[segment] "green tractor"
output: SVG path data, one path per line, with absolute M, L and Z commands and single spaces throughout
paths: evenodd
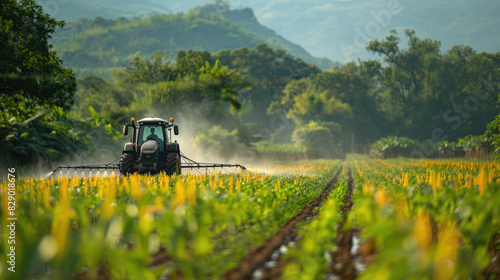
M 178 126 L 174 122 L 174 117 L 168 121 L 163 119 L 150 117 L 152 118 L 144 118 L 138 121 L 132 118 L 131 123 L 123 126 L 123 135 L 129 135 L 129 127 L 133 128 L 132 139 L 124 145 L 119 167 L 120 173 L 126 175 L 131 173 L 150 174 L 156 174 L 163 171 L 170 175 L 177 174 L 181 174 L 181 154 L 178 142 L 172 140 L 172 128 L 175 136 L 179 134 Z
M 245 171 L 246 167 L 236 164 L 210 163 L 203 163 L 197 162 L 187 157 L 181 153 L 178 142 L 172 140 L 172 129 L 175 135 L 179 135 L 179 128 L 174 122 L 174 117 L 169 121 L 159 118 L 144 118 L 138 121 L 131 117 L 131 123 L 123 126 L 123 134 L 125 136 L 129 134 L 129 127 L 133 128 L 132 139 L 124 145 L 121 157 L 118 158 L 107 164 L 76 166 L 60 166 L 48 174 L 47 178 L 64 170 L 82 170 L 83 175 L 86 169 L 91 172 L 94 170 L 119 170 L 121 174 L 125 176 L 132 173 L 149 174 L 157 174 L 161 172 L 165 172 L 169 175 L 180 174 L 182 169 L 192 169 L 227 168 L 240 168 Z M 184 164 L 180 163 L 183 159 Z

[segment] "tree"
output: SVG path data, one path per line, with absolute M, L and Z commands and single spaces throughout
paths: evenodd
M 248 85 L 235 70 L 230 70 L 221 64 L 219 60 L 214 59 L 210 53 L 204 51 L 200 52 L 189 50 L 188 52 L 179 51 L 176 58 L 176 62 L 173 66 L 169 56 L 157 50 L 152 60 L 144 59 L 136 55 L 128 67 L 113 72 L 116 88 L 121 88 L 125 97 L 130 98 L 141 99 L 148 111 L 152 107 L 159 106 L 163 107 L 167 104 L 176 107 L 182 103 L 199 104 L 203 102 L 211 102 L 214 108 L 221 102 L 225 102 L 238 112 L 241 107 L 237 90 Z M 104 83 L 95 77 L 90 80 L 97 82 L 88 86 L 93 87 Z M 132 97 L 127 93 L 133 91 Z
M 389 35 L 383 41 L 375 40 L 368 43 L 367 50 L 383 56 L 385 61 L 391 66 L 386 73 L 391 79 L 397 81 L 398 86 L 392 88 L 392 92 L 393 96 L 399 99 L 406 105 L 410 104 L 419 97 L 424 87 L 423 80 L 424 76 L 428 73 L 426 67 L 433 63 L 428 60 L 440 58 L 440 42 L 435 40 L 418 38 L 413 30 L 407 29 L 404 33 L 408 39 L 408 49 L 400 49 L 399 46 L 400 39 L 396 30 L 391 30 Z
M 62 60 L 58 58 L 49 41 L 56 27 L 62 27 L 65 23 L 57 21 L 43 12 L 41 7 L 32 0 L 3 0 L 0 9 L 0 114 L 0 164 L 10 164 L 31 165 L 42 159 L 49 160 L 55 160 L 82 150 L 86 147 L 86 139 L 79 136 L 81 131 L 85 131 L 85 124 L 77 123 L 67 118 L 67 113 L 73 103 L 73 96 L 76 89 L 76 81 L 72 70 L 62 67 Z
M 380 112 L 379 105 L 376 100 L 377 96 L 377 89 L 376 87 L 377 79 L 380 75 L 380 63 L 373 61 L 363 61 L 358 64 L 351 62 L 341 67 L 335 67 L 330 71 L 326 71 L 318 74 L 312 82 L 314 89 L 318 92 L 326 91 L 332 96 L 349 105 L 352 110 L 352 117 L 346 118 L 341 123 L 343 128 L 343 132 L 347 134 L 347 142 L 351 143 L 353 132 L 357 143 L 364 146 L 381 136 L 379 131 L 384 125 L 384 117 Z
M 332 122 L 319 122 L 311 121 L 299 126 L 294 131 L 292 137 L 293 142 L 297 145 L 307 147 L 311 152 L 313 156 L 323 158 L 341 157 L 342 153 L 341 145 L 339 140 L 342 133 L 339 125 Z
M 56 27 L 63 27 L 64 22 L 55 20 L 43 12 L 41 7 L 32 0 L 3 0 L 0 9 L 0 96 L 2 100 L 0 107 L 4 125 L 7 118 L 16 117 L 26 118 L 31 115 L 37 106 L 48 107 L 59 107 L 67 111 L 71 107 L 73 94 L 76 90 L 76 80 L 72 71 L 63 67 L 61 58 L 59 59 L 49 43 L 50 38 Z
M 391 125 L 392 130 L 385 133 L 401 136 L 407 136 L 421 140 L 431 138 L 437 141 L 453 140 L 469 134 L 477 135 L 482 133 L 487 125 L 500 111 L 500 105 L 494 102 L 499 92 L 497 83 L 500 71 L 500 54 L 477 53 L 471 48 L 467 46 L 455 46 L 446 53 L 441 54 L 439 41 L 428 39 L 419 39 L 413 30 L 406 30 L 405 35 L 408 40 L 408 46 L 405 50 L 399 46 L 400 40 L 398 33 L 393 29 L 386 39 L 370 41 L 366 49 L 382 56 L 387 64 L 381 71 L 377 85 L 383 98 L 382 107 Z
M 500 115 L 497 115 L 494 120 L 487 125 L 487 129 L 484 135 L 486 137 L 493 143 L 494 153 L 496 158 L 500 160 Z
M 252 109 L 247 111 L 243 115 L 243 120 L 253 124 L 254 128 L 258 130 L 262 127 L 266 127 L 269 123 L 272 117 L 266 115 L 266 111 L 272 114 L 273 110 L 267 110 L 272 101 L 280 100 L 282 92 L 287 84 L 291 81 L 314 76 L 322 71 L 315 66 L 306 63 L 300 59 L 293 56 L 282 50 L 275 50 L 264 44 L 259 44 L 251 49 L 244 47 L 233 50 L 222 50 L 214 54 L 215 58 L 219 59 L 222 64 L 227 66 L 231 69 L 237 69 L 245 79 L 251 82 L 252 86 L 251 88 L 242 92 L 242 98 L 247 107 Z
M 386 126 L 377 99 L 378 90 L 376 86 L 381 70 L 380 63 L 373 61 L 365 61 L 358 64 L 352 62 L 339 67 L 335 67 L 330 71 L 324 71 L 316 75 L 313 79 L 307 78 L 296 81 L 292 81 L 287 84 L 280 99 L 271 104 L 268 111 L 286 113 L 287 117 L 292 119 L 297 126 L 302 126 L 310 121 L 339 123 L 344 134 L 337 138 L 336 141 L 341 141 L 344 151 L 350 151 L 352 146 L 353 133 L 356 140 L 356 150 L 361 150 L 365 146 L 382 135 L 380 129 Z

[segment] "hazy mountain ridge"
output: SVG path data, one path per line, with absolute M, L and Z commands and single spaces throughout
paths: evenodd
M 271 30 L 259 24 L 251 9 L 228 10 L 219 15 L 214 5 L 209 5 L 184 13 L 155 15 L 150 17 L 129 19 L 122 17 L 113 20 L 100 17 L 93 19 L 81 18 L 74 22 L 68 22 L 65 28 L 57 30 L 52 39 L 54 45 L 64 62 L 65 66 L 74 68 L 79 76 L 90 74 L 103 75 L 95 71 L 108 71 L 110 67 L 115 67 L 128 64 L 132 55 L 151 56 L 155 50 L 163 50 L 174 54 L 178 51 L 191 49 L 215 52 L 224 49 L 235 49 L 245 46 L 251 48 L 260 43 L 264 43 L 276 49 L 282 49 L 295 56 L 300 58 L 309 63 L 314 63 L 324 69 L 329 69 L 334 65 L 330 60 L 314 58 L 299 45 L 291 43 Z M 88 69 L 81 73 L 83 67 Z
M 419 37 L 426 37 L 442 41 L 442 50 L 445 51 L 455 45 L 460 44 L 469 45 L 478 51 L 495 52 L 500 51 L 500 39 L 497 35 L 500 24 L 500 1 L 481 1 L 464 0 L 458 1 L 411 1 L 407 0 L 395 1 L 377 1 L 373 0 L 357 1 L 333 1 L 328 7 L 323 1 L 315 0 L 306 2 L 294 0 L 284 1 L 269 1 L 265 5 L 264 1 L 256 0 L 264 5 L 261 9 L 256 9 L 256 14 L 262 23 L 293 41 L 300 41 L 302 46 L 315 56 L 324 56 L 344 62 L 358 57 L 346 57 L 342 44 L 354 45 L 354 38 L 357 30 L 365 30 L 371 24 L 378 22 L 374 15 L 389 11 L 390 5 L 396 5 L 402 10 L 397 13 L 392 13 L 385 26 L 379 26 L 381 28 L 367 39 L 383 38 L 392 29 L 403 30 L 407 28 L 414 29 Z M 364 51 L 358 54 L 363 60 L 370 56 L 369 52 Z M 271 14 L 276 10 L 287 11 L 284 16 Z M 260 5 L 252 1 L 252 5 Z M 323 9 L 313 9 L 319 6 Z
M 310 55 L 303 47 L 298 44 L 295 44 L 289 41 L 285 38 L 279 35 L 273 30 L 259 23 L 259 22 L 255 16 L 253 10 L 249 8 L 243 8 L 231 10 L 218 11 L 213 9 L 214 5 L 207 5 L 202 8 L 207 13 L 218 13 L 227 19 L 237 24 L 244 29 L 260 35 L 266 38 L 268 44 L 273 45 L 278 48 L 283 49 L 307 62 L 312 62 L 324 69 L 330 69 L 333 65 L 333 63 L 327 59 L 323 58 L 318 59 Z
M 80 18 L 89 17 L 87 18 L 102 17 L 108 19 L 112 19 L 120 17 L 140 17 L 163 13 L 173 13 L 170 9 L 162 3 L 152 0 L 144 0 L 140 1 L 128 0 L 108 0 L 104 1 L 86 0 L 66 0 L 44 1 L 38 0 L 37 3 L 43 7 L 47 13 L 59 20 L 64 20 L 68 22 L 75 21 Z
M 386 26 L 382 26 L 377 32 L 373 32 L 373 36 L 368 36 L 370 40 L 384 37 L 392 29 L 403 30 L 409 28 L 414 29 L 419 37 L 435 39 L 442 41 L 442 50 L 445 51 L 458 44 L 468 45 L 480 52 L 500 52 L 500 38 L 497 33 L 500 26 L 500 1 L 492 0 L 439 0 L 435 1 L 427 0 L 418 1 L 412 0 L 393 0 L 381 1 L 377 0 L 335 1 L 312 0 L 308 1 L 296 0 L 255 0 L 251 1 L 231 0 L 232 8 L 247 6 L 253 9 L 258 20 L 264 25 L 274 30 L 279 34 L 293 42 L 298 43 L 308 51 L 311 55 L 319 57 L 327 57 L 335 61 L 347 62 L 359 58 L 366 59 L 373 56 L 361 46 L 362 52 L 357 52 L 353 57 L 346 56 L 343 46 L 355 44 L 355 38 L 357 30 L 363 30 L 372 23 L 378 23 L 373 14 L 379 14 L 389 10 L 390 5 L 395 5 L 401 8 L 400 12 L 391 14 L 390 19 Z M 192 0 L 185 2 L 194 5 L 201 5 L 211 1 L 205 0 Z
M 348 1 L 298 0 L 256 0 L 250 1 L 232 0 L 228 1 L 233 9 L 248 7 L 254 10 L 257 21 L 290 41 L 303 47 L 307 52 L 316 57 L 327 57 L 334 61 L 345 62 L 359 58 L 366 59 L 373 56 L 365 50 L 363 45 L 357 47 L 358 51 L 352 56 L 346 54 L 345 45 L 355 45 L 356 32 L 377 21 L 373 15 L 382 13 L 387 10 L 389 5 L 398 5 L 402 10 L 396 14 L 392 14 L 387 24 L 369 36 L 369 40 L 385 37 L 390 29 L 403 30 L 407 28 L 415 29 L 418 36 L 442 41 L 442 50 L 445 51 L 455 45 L 462 44 L 471 46 L 479 52 L 500 52 L 500 38 L 497 34 L 500 26 L 500 1 L 492 0 L 439 0 L 435 1 L 427 0 L 418 1 L 412 0 L 389 0 L 385 1 L 371 0 Z M 215 2 L 210 0 L 187 0 L 182 2 L 170 0 L 150 0 L 145 4 L 154 12 L 161 13 L 166 9 L 172 12 L 185 12 L 193 7 Z M 128 12 L 119 16 L 126 16 L 139 13 L 140 9 L 133 9 L 124 2 L 118 5 L 109 4 L 107 9 L 98 9 L 93 16 L 101 16 L 107 18 L 118 18 L 117 7 Z M 54 16 L 59 19 L 75 19 L 72 13 L 65 13 L 63 7 L 75 2 L 70 0 L 68 4 L 61 5 L 61 12 Z M 94 0 L 80 0 L 76 3 L 90 3 L 92 7 L 117 2 L 98 2 Z M 85 11 L 81 9 L 80 13 L 86 16 Z M 224 8 L 218 12 L 224 13 Z

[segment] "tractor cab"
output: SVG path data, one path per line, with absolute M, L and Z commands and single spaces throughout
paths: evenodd
M 159 118 L 146 118 L 136 121 L 132 117 L 131 124 L 124 125 L 123 134 L 128 136 L 128 130 L 131 126 L 133 130 L 132 138 L 129 142 L 125 144 L 121 161 L 121 172 L 125 174 L 137 172 L 142 173 L 158 173 L 165 170 L 168 174 L 176 173 L 180 173 L 180 152 L 178 142 L 172 142 L 172 128 L 175 136 L 179 134 L 178 127 L 174 122 L 174 118 L 170 118 L 170 122 Z
M 137 138 L 137 146 L 141 146 L 144 142 L 152 140 L 156 142 L 162 151 L 164 147 L 166 142 L 170 142 L 167 139 L 167 135 L 165 131 L 164 127 L 154 124 L 147 124 L 149 125 L 144 125 L 140 126 Z

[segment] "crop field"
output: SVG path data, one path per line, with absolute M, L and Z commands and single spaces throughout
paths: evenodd
M 111 176 L 39 178 L 17 178 L 1 182 L 1 278 L 7 279 L 359 279 L 497 279 L 500 275 L 500 164 L 496 162 L 464 161 L 394 160 L 308 161 L 285 165 L 268 165 L 264 168 L 229 174 L 211 173 L 176 176 L 156 175 Z M 15 237 L 15 274 L 7 271 L 10 232 L 7 226 L 14 212 L 16 220 Z M 9 185 L 15 185 L 15 199 L 10 200 Z

